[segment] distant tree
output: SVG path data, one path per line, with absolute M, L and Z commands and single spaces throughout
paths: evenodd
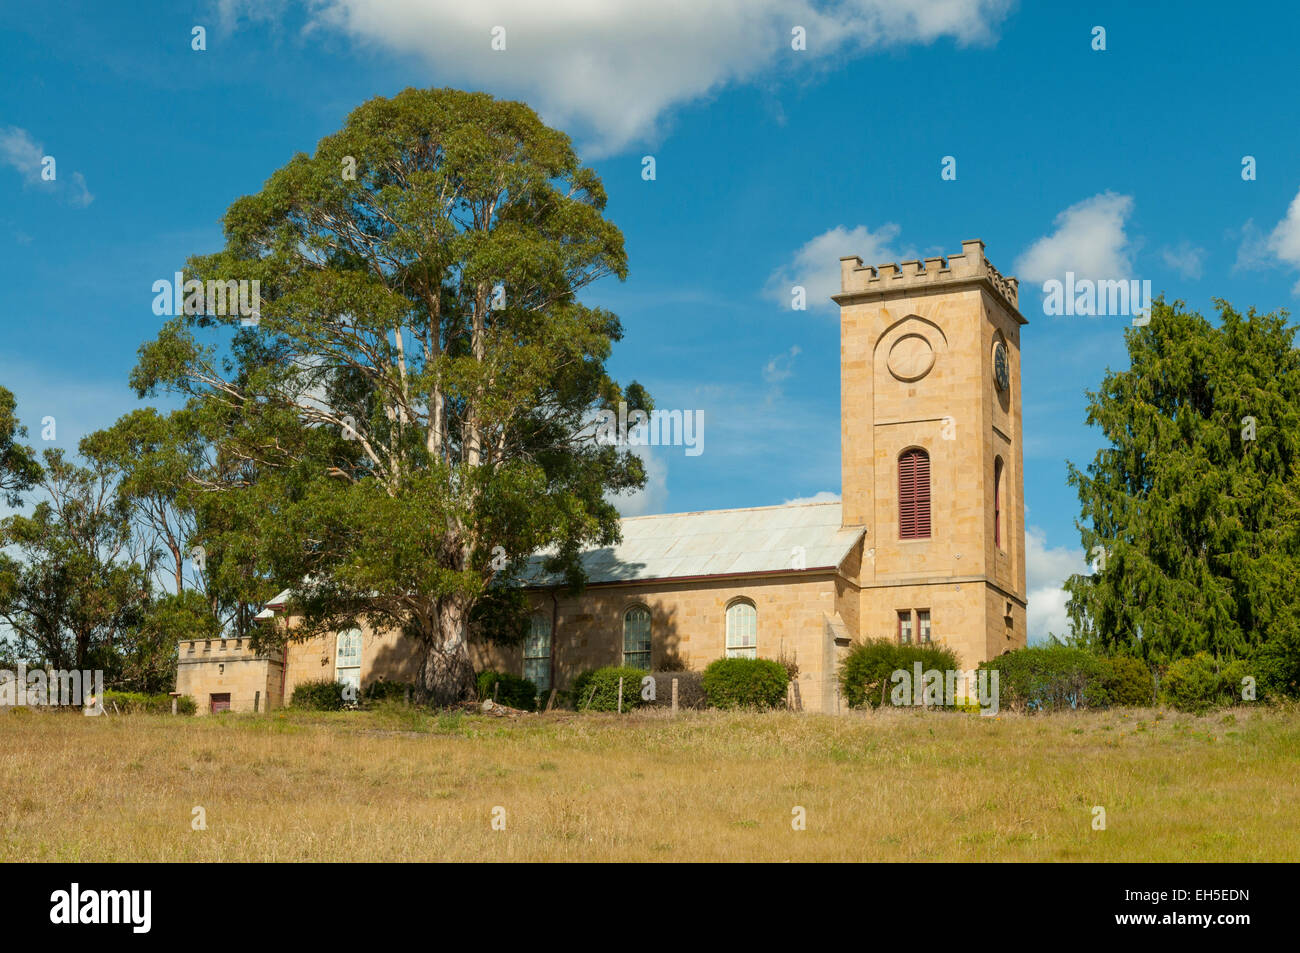
M 581 584 L 580 551 L 618 539 L 617 511 L 606 496 L 642 486 L 645 472 L 634 454 L 596 438 L 593 416 L 626 400 L 631 410 L 650 410 L 648 395 L 635 383 L 622 390 L 603 367 L 622 329 L 614 314 L 579 303 L 578 292 L 602 277 L 627 273 L 621 232 L 602 217 L 606 196 L 596 173 L 581 166 L 566 136 L 545 126 L 526 105 L 453 90 L 407 90 L 392 99 L 374 99 L 353 111 L 342 130 L 273 174 L 259 194 L 237 200 L 225 214 L 226 249 L 189 261 L 188 272 L 201 281 L 260 281 L 259 323 L 243 326 L 239 315 L 181 314 L 143 348 L 132 381 L 142 395 L 162 386 L 184 395 L 216 457 L 199 479 L 206 490 L 197 535 L 248 582 L 282 579 L 304 619 L 299 637 L 331 632 L 363 618 L 379 628 L 399 628 L 423 650 L 420 689 L 439 702 L 475 696 L 467 639 L 519 631 L 518 625 L 484 625 L 512 601 L 474 611 L 524 555 L 551 546 L 551 566 Z
M 136 525 L 152 555 L 156 556 L 159 546 L 165 554 L 164 565 L 174 593 L 180 593 L 185 587 L 185 563 L 191 557 L 190 544 L 195 534 L 195 498 L 200 491 L 189 475 L 204 466 L 204 445 L 190 425 L 189 416 L 183 411 L 164 416 L 153 408 L 141 408 L 124 416 L 108 429 L 93 433 L 80 442 L 82 456 L 121 473 L 116 487 L 124 502 L 130 507 Z M 201 584 L 201 571 L 190 582 Z
M 30 516 L 16 515 L 0 521 L 0 551 L 0 573 L 0 619 L 11 628 L 18 656 L 66 669 L 101 668 L 111 677 L 117 672 L 118 643 L 140 623 L 149 594 L 149 570 L 131 550 L 130 512 L 116 490 L 116 472 L 102 463 L 83 468 L 64 460 L 61 450 L 51 449 L 44 453 L 44 471 L 40 486 L 44 496 Z
M 16 414 L 16 402 L 12 392 L 0 386 L 0 500 L 12 506 L 18 506 L 21 493 L 33 487 L 42 475 L 33 449 L 17 441 L 27 436 L 27 430 L 18 421 Z
M 1110 446 L 1100 450 L 1085 472 L 1069 464 L 1069 481 L 1078 491 L 1083 513 L 1078 525 L 1084 548 L 1097 571 L 1068 580 L 1068 611 L 1077 632 L 1095 647 L 1141 655 L 1159 663 L 1205 651 L 1221 657 L 1290 655 L 1299 644 L 1300 578 L 1300 359 L 1285 314 L 1242 314 L 1218 300 L 1219 327 L 1182 305 L 1156 300 L 1148 326 L 1126 330 L 1130 368 L 1107 372 L 1098 391 L 1089 392 L 1088 423 L 1099 426 Z

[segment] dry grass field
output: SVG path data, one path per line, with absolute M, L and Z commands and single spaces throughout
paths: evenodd
M 1300 713 L 1259 708 L 1197 717 L 1167 711 L 1133 710 L 1032 717 L 894 711 L 845 717 L 713 712 L 619 716 L 563 713 L 512 720 L 392 709 L 367 713 L 100 717 L 15 710 L 0 713 L 0 861 L 406 861 L 451 860 L 557 861 L 872 861 L 1296 861 L 1300 856 Z M 1106 830 L 1093 830 L 1093 806 L 1105 807 Z M 806 830 L 792 829 L 794 807 L 806 810 Z M 195 807 L 203 807 L 207 829 L 192 830 Z M 505 830 L 492 829 L 493 809 L 504 808 Z

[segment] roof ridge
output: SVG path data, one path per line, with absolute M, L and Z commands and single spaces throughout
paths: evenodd
M 740 507 L 717 509 L 677 512 L 620 517 L 620 521 L 626 521 L 646 519 L 661 519 L 674 517 L 762 510 L 787 509 L 812 506 L 842 505 L 842 500 L 827 500 L 825 501 L 809 501 L 746 507 Z

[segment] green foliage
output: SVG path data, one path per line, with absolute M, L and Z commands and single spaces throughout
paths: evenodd
M 678 681 L 678 704 L 681 709 L 702 709 L 707 707 L 707 699 L 703 688 L 701 672 L 675 668 L 649 673 L 655 681 L 655 700 L 644 702 L 648 706 L 670 709 L 672 701 L 672 683 L 674 679 Z
M 1208 653 L 1200 652 L 1192 656 L 1179 659 L 1171 664 L 1162 678 L 1161 687 L 1162 700 L 1178 710 L 1200 713 L 1221 702 L 1224 694 L 1224 683 L 1214 659 Z
M 768 659 L 724 658 L 711 662 L 703 671 L 702 686 L 709 706 L 717 708 L 751 708 L 766 709 L 784 706 L 790 675 L 783 663 Z
M 171 714 L 172 698 L 167 692 L 150 693 L 104 690 L 102 697 L 102 703 L 105 710 L 111 713 L 132 714 Z M 177 713 L 183 715 L 194 715 L 197 710 L 196 702 L 191 696 L 185 695 L 177 698 Z
M 414 686 L 406 682 L 386 680 L 374 680 L 362 688 L 362 698 L 368 703 L 374 703 L 396 701 L 404 701 L 413 694 Z
M 18 441 L 27 436 L 27 429 L 20 425 L 16 413 L 16 402 L 12 392 L 0 386 L 0 501 L 14 507 L 19 504 L 22 492 L 31 489 L 41 479 L 41 469 L 31 448 Z
M 291 707 L 309 710 L 328 711 L 342 710 L 347 704 L 344 694 L 345 687 L 342 683 L 326 679 L 300 682 L 296 685 L 291 698 Z
M 261 192 L 235 200 L 224 217 L 226 247 L 188 261 L 185 273 L 201 281 L 260 280 L 260 322 L 245 328 L 237 315 L 181 314 L 143 346 L 131 382 L 142 395 L 163 388 L 181 396 L 211 454 L 194 478 L 205 491 L 197 505 L 197 535 L 229 591 L 245 595 L 270 580 L 313 580 L 291 597 L 305 637 L 335 632 L 360 621 L 413 638 L 428 660 L 418 687 L 441 703 L 472 698 L 476 683 L 461 631 L 486 639 L 516 640 L 521 632 L 509 598 L 475 610 L 533 552 L 551 547 L 550 568 L 576 587 L 583 583 L 579 552 L 617 541 L 620 524 L 611 496 L 644 484 L 644 466 L 630 449 L 590 440 L 592 412 L 614 408 L 651 409 L 640 385 L 618 386 L 604 367 L 622 331 L 616 315 L 581 303 L 580 292 L 603 277 L 627 274 L 621 232 L 603 217 L 607 196 L 595 172 L 582 166 L 567 135 L 546 127 L 526 105 L 448 89 L 410 90 L 359 105 L 341 129 L 272 173 Z M 356 176 L 342 174 L 353 158 Z
M 535 683 L 528 679 L 508 673 L 501 673 L 491 670 L 485 670 L 477 674 L 477 689 L 480 700 L 491 699 L 506 706 L 531 711 L 536 710 L 537 690 Z
M 1103 664 L 1103 660 L 1085 649 L 1057 644 L 1048 644 L 1015 650 L 979 664 L 980 670 L 998 671 L 1000 706 L 1013 711 L 1055 711 L 1077 708 L 1105 707 L 1109 702 L 1104 680 L 1112 668 Z
M 116 474 L 111 466 L 95 461 L 85 468 L 66 461 L 60 449 L 45 450 L 41 487 L 46 498 L 36 504 L 30 516 L 16 514 L 0 521 L 0 619 L 13 633 L 16 655 L 63 669 L 102 669 L 110 683 L 120 670 L 116 647 L 142 623 L 150 586 L 146 569 L 131 560 L 132 533 L 129 508 L 115 493 Z
M 1100 659 L 1103 687 L 1109 706 L 1148 707 L 1154 703 L 1154 679 L 1151 671 L 1143 661 L 1131 656 L 1123 655 Z
M 622 711 L 627 712 L 643 704 L 641 696 L 641 681 L 649 673 L 639 668 L 627 666 L 610 666 L 584 672 L 575 679 L 571 690 L 575 708 L 579 711 L 618 711 L 619 679 L 623 678 Z
M 1104 555 L 1092 575 L 1075 575 L 1066 584 L 1074 629 L 1103 652 L 1129 651 L 1160 665 L 1204 651 L 1218 658 L 1250 658 L 1272 640 L 1295 646 L 1298 631 L 1295 579 L 1300 573 L 1300 358 L 1285 314 L 1238 313 L 1226 301 L 1218 300 L 1219 325 L 1162 298 L 1154 303 L 1149 325 L 1127 329 L 1128 369 L 1107 373 L 1097 391 L 1089 392 L 1088 423 L 1098 426 L 1109 443 L 1083 472 L 1071 464 L 1068 477 L 1080 494 L 1082 547 L 1092 557 Z
M 886 639 L 859 641 L 849 649 L 840 665 L 839 676 L 843 696 L 851 708 L 878 707 L 891 698 L 891 674 L 900 670 L 913 674 L 915 663 L 920 662 L 924 672 L 932 669 L 943 672 L 960 670 L 960 666 L 956 655 L 951 649 L 935 644 L 902 644 Z

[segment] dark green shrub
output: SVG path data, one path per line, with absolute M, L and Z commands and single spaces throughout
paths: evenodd
M 703 672 L 702 684 L 708 704 L 712 707 L 721 708 L 752 707 L 762 709 L 784 707 L 789 679 L 788 669 L 780 663 L 769 659 L 722 658 L 710 663 Z
M 1300 699 L 1300 640 L 1279 637 L 1270 640 L 1257 648 L 1248 661 L 1250 670 L 1244 673 L 1255 677 L 1257 700 L 1273 700 L 1283 698 Z M 1236 697 L 1240 699 L 1241 686 L 1239 680 L 1236 685 Z
M 894 672 L 900 670 L 913 674 L 915 663 L 920 662 L 923 671 L 936 670 L 943 672 L 961 670 L 955 652 L 943 646 L 932 644 L 900 644 L 885 638 L 854 643 L 840 664 L 839 678 L 843 695 L 850 708 L 877 707 L 890 700 L 893 685 L 891 678 Z
M 152 694 L 106 690 L 102 694 L 102 706 L 108 713 L 136 714 L 140 713 L 163 714 L 171 714 L 172 697 L 167 693 L 156 693 Z M 178 714 L 192 715 L 197 711 L 197 705 L 191 696 L 182 696 L 177 699 L 177 708 Z
M 1150 707 L 1154 702 L 1154 679 L 1151 671 L 1142 660 L 1129 656 L 1117 656 L 1101 659 L 1102 684 L 1106 697 L 1106 703 L 1113 706 L 1138 707 Z
M 414 686 L 409 683 L 398 681 L 378 680 L 370 683 L 363 688 L 362 695 L 363 699 L 368 702 L 405 701 L 409 695 L 414 696 Z
M 491 699 L 498 703 L 510 707 L 530 711 L 536 710 L 537 690 L 535 683 L 528 679 L 508 673 L 501 673 L 491 670 L 484 670 L 477 675 L 477 685 L 480 700 Z
M 611 666 L 584 672 L 577 677 L 571 689 L 576 711 L 618 711 L 619 679 L 623 677 L 623 712 L 628 711 L 643 704 L 641 696 L 641 682 L 649 673 L 639 668 L 624 666 Z
M 1106 671 L 1100 658 L 1083 649 L 1060 645 L 1040 645 L 1012 651 L 980 664 L 979 669 L 999 672 L 1000 707 L 1018 711 L 1053 711 L 1069 709 L 1102 707 L 1110 702 L 1104 682 Z
M 1161 683 L 1162 699 L 1168 704 L 1181 711 L 1202 712 L 1222 701 L 1224 684 L 1215 661 L 1209 654 L 1201 652 L 1192 656 L 1179 659 L 1173 662 L 1166 671 Z
M 702 682 L 702 673 L 697 671 L 681 670 L 673 670 L 650 673 L 655 682 L 656 699 L 643 703 L 648 706 L 671 708 L 672 694 L 672 682 L 675 678 L 678 682 L 678 699 L 679 707 L 685 709 L 702 709 L 706 707 L 707 702 Z
M 303 681 L 295 686 L 291 698 L 291 707 L 309 710 L 326 711 L 335 711 L 342 710 L 346 703 L 344 692 L 345 687 L 342 683 L 327 679 Z

